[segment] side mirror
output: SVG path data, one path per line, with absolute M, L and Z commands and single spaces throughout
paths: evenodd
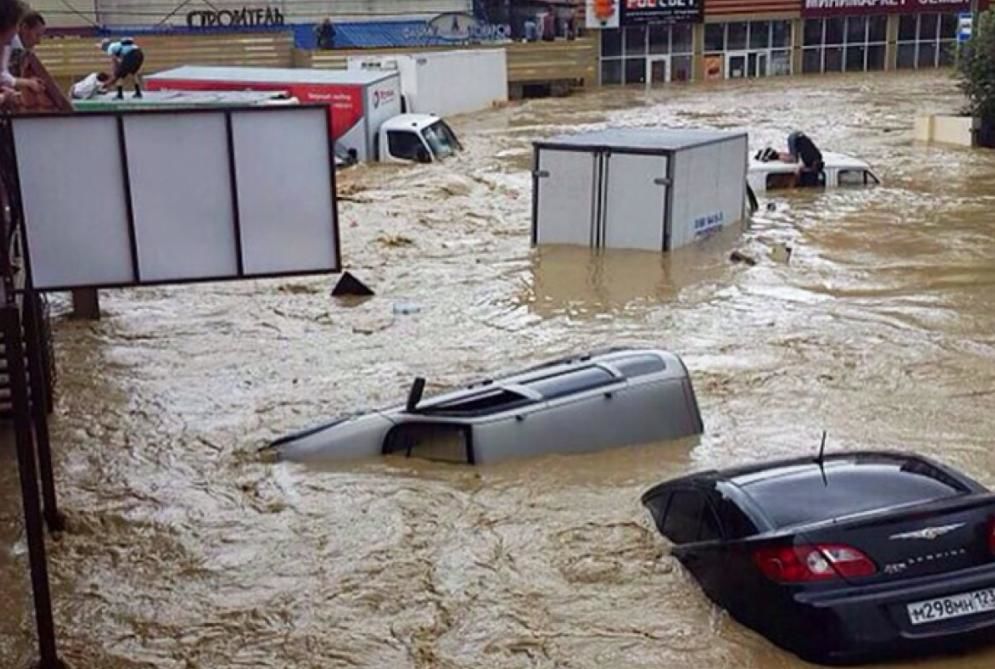
M 431 155 L 427 149 L 422 146 L 417 150 L 416 157 L 417 161 L 421 163 L 431 163 L 432 159 Z

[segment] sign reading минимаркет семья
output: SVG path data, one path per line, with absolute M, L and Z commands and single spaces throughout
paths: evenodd
M 870 14 L 902 13 L 951 12 L 968 11 L 970 7 L 970 0 L 804 0 L 802 15 L 806 17 L 819 17 Z

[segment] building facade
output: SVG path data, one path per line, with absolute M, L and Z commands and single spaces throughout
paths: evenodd
M 679 82 L 839 72 L 937 68 L 953 64 L 960 16 L 970 11 L 970 0 L 615 0 L 608 6 L 605 0 L 589 0 L 587 26 L 598 33 L 600 48 L 600 85 L 656 85 Z M 599 4 L 601 16 L 593 14 Z

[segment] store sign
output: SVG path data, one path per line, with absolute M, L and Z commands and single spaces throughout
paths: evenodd
M 694 23 L 703 21 L 703 0 L 620 0 L 621 10 L 620 19 L 622 25 L 627 25 L 643 23 Z
M 458 43 L 475 43 L 511 40 L 512 33 L 510 25 L 484 23 L 470 14 L 455 12 L 441 14 L 421 25 L 414 28 L 406 28 L 403 32 L 405 38 L 414 40 L 431 38 Z
M 279 8 L 273 7 L 257 8 L 244 7 L 235 9 L 205 10 L 197 10 L 187 13 L 186 18 L 187 26 L 191 28 L 235 27 L 282 26 L 285 22 L 284 16 Z
M 586 0 L 585 21 L 587 29 L 613 29 L 619 27 L 620 20 L 619 3 L 625 0 Z
M 964 43 L 970 40 L 972 31 L 973 17 L 971 13 L 961 13 L 958 17 L 958 28 L 957 39 L 958 43 Z
M 802 16 L 807 17 L 820 17 L 871 14 L 906 13 L 942 13 L 966 11 L 970 10 L 970 0 L 803 0 Z

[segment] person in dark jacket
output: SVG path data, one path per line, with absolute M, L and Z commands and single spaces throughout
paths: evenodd
M 804 133 L 800 131 L 790 133 L 787 139 L 788 153 L 779 155 L 782 161 L 793 163 L 801 163 L 797 175 L 797 185 L 803 187 L 820 185 L 822 181 L 822 174 L 824 167 L 823 158 L 821 152 L 813 141 Z

